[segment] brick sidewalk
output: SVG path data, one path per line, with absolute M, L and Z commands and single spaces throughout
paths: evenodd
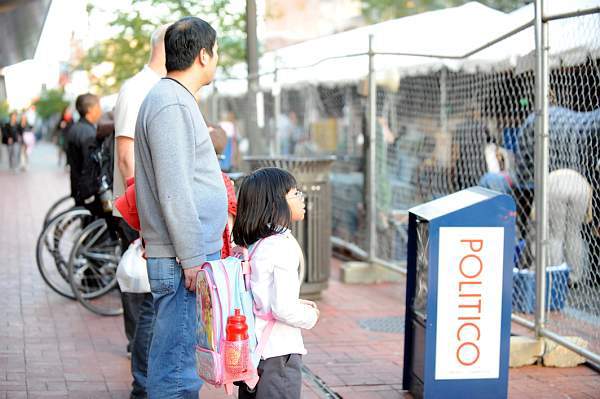
M 7 171 L 5 164 L 0 164 L 0 298 L 0 399 L 19 398 L 69 398 L 74 399 L 97 398 L 128 398 L 130 380 L 129 361 L 125 355 L 126 342 L 121 318 L 95 316 L 76 303 L 59 296 L 46 287 L 37 270 L 34 249 L 44 213 L 53 201 L 68 191 L 67 175 L 55 166 L 55 153 L 48 145 L 35 149 L 30 172 L 15 175 Z M 319 303 L 322 317 L 315 329 L 304 334 L 309 353 L 304 360 L 311 372 L 319 377 L 334 391 L 344 398 L 402 398 L 411 396 L 401 391 L 403 333 L 385 333 L 368 331 L 360 326 L 372 318 L 402 318 L 405 287 L 401 284 L 385 284 L 362 286 L 343 285 L 336 279 L 339 262 L 333 261 L 334 277 Z M 600 376 L 588 368 L 558 369 L 529 367 L 510 370 L 510 398 L 600 398 Z M 307 379 L 304 384 L 304 398 L 316 398 L 322 396 L 311 380 Z M 201 398 L 225 398 L 223 391 L 204 389 Z
M 319 303 L 321 310 L 321 319 L 315 329 L 304 334 L 309 353 L 304 359 L 307 366 L 324 380 L 326 384 L 345 398 L 408 398 L 412 396 L 402 392 L 403 333 L 385 333 L 368 331 L 360 327 L 368 319 L 403 319 L 405 284 L 346 285 L 339 282 L 337 277 L 340 261 L 332 260 L 334 277 Z M 548 368 L 532 366 L 509 370 L 509 398 L 600 398 L 600 375 L 593 370 L 584 366 L 566 369 Z

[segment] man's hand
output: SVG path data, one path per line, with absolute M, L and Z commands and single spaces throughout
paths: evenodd
M 185 287 L 190 291 L 194 292 L 195 290 L 196 284 L 197 274 L 200 270 L 202 266 L 198 266 L 196 267 L 185 269 L 183 269 L 185 280 Z

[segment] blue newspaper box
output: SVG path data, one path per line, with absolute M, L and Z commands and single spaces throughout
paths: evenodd
M 511 295 L 515 240 L 515 204 L 510 196 L 478 187 L 474 187 L 413 208 L 409 212 L 409 222 L 403 386 L 417 398 L 507 398 L 511 311 Z

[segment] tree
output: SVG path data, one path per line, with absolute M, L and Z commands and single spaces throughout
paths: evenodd
M 200 16 L 214 27 L 218 33 L 219 55 L 220 53 L 219 64 L 223 68 L 227 69 L 237 63 L 245 61 L 245 2 L 238 1 L 222 0 L 149 0 L 154 6 L 166 6 L 173 17 L 168 21 L 163 21 L 163 23 L 172 22 L 184 16 Z M 141 2 L 147 2 L 148 0 L 135 0 Z
M 90 79 L 94 92 L 100 95 L 110 94 L 118 91 L 122 83 L 141 69 L 148 60 L 150 49 L 149 38 L 153 29 L 159 25 L 151 20 L 142 16 L 140 10 L 130 12 L 118 11 L 115 19 L 111 22 L 111 26 L 118 28 L 118 34 L 114 37 L 103 41 L 90 48 L 78 68 L 90 71 L 104 63 L 109 67 L 107 72 L 97 75 L 90 72 Z
M 70 103 L 64 99 L 64 91 L 59 89 L 51 89 L 43 92 L 39 99 L 34 103 L 36 112 L 41 119 L 45 120 L 49 119 L 52 115 L 60 114 Z
M 2 100 L 1 102 L 0 100 L 0 123 L 4 122 L 4 120 L 8 118 L 9 114 L 9 106 L 7 101 L 6 100 Z
M 173 22 L 184 16 L 199 15 L 217 29 L 220 59 L 218 64 L 225 69 L 237 63 L 245 60 L 245 8 L 240 7 L 240 2 L 232 2 L 225 0 L 204 1 L 190 0 L 132 0 L 133 11 L 119 10 L 110 25 L 116 29 L 116 36 L 92 46 L 78 67 L 89 71 L 103 63 L 109 63 L 108 72 L 98 77 L 91 76 L 95 92 L 99 94 L 108 94 L 117 92 L 123 82 L 141 69 L 148 59 L 150 48 L 149 38 L 154 29 L 163 24 Z M 88 5 L 88 12 L 92 13 L 94 8 Z M 147 10 L 154 10 L 152 16 Z
M 362 6 L 362 14 L 369 23 L 375 23 L 387 20 L 448 7 L 463 5 L 471 0 L 361 0 Z M 532 0 L 479 0 L 479 2 L 490 7 L 506 12 L 515 10 L 517 8 L 523 6 Z

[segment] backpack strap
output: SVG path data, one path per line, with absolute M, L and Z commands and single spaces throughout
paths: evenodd
M 268 316 L 262 316 L 257 314 L 256 316 L 266 321 L 266 317 L 270 317 L 267 324 L 265 328 L 254 352 L 258 356 L 259 362 L 263 354 L 262 353 L 270 336 L 273 329 L 276 321 L 272 314 L 268 312 Z M 255 376 L 255 377 L 244 381 L 249 388 L 252 389 L 256 386 L 259 380 L 259 376 Z M 227 386 L 226 389 L 227 392 Z
M 227 291 L 227 297 L 228 305 L 227 309 L 231 309 L 232 305 L 232 290 L 230 286 L 227 269 L 224 264 L 222 260 L 216 260 L 224 274 L 225 278 L 226 285 Z
M 244 279 L 245 287 L 246 291 L 250 291 L 250 276 L 251 272 L 250 261 L 253 255 L 260 244 L 265 238 L 258 240 L 252 249 L 253 250 L 249 253 L 247 247 L 241 247 L 242 255 L 242 271 Z
M 255 353 L 258 355 L 259 359 L 260 359 L 269 337 L 274 327 L 276 319 L 269 313 L 271 315 L 271 319 L 268 322 L 263 332 L 255 350 Z M 258 314 L 257 317 L 259 317 Z

